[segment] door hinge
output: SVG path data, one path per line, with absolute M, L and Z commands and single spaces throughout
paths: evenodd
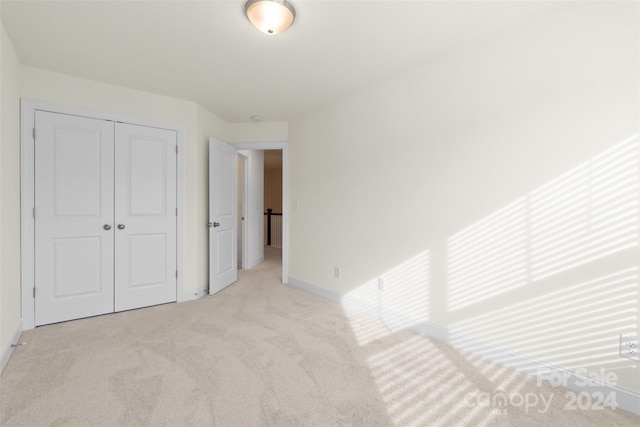
M 177 155 L 178 153 L 178 147 L 176 144 L 175 151 Z
M 33 297 L 35 300 L 36 294 L 36 289 L 34 286 L 33 291 Z
M 36 218 L 36 210 L 34 206 L 32 210 L 32 214 L 34 221 Z
M 178 277 L 178 270 L 176 270 L 176 280 Z
M 178 216 L 178 208 L 175 208 L 175 215 Z
M 32 130 L 32 133 L 34 141 L 35 141 L 36 137 L 36 131 L 35 126 Z

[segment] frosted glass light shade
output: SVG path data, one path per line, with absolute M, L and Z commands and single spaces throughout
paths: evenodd
M 285 0 L 248 0 L 245 5 L 245 12 L 248 18 L 257 29 L 267 34 L 272 35 L 280 34 L 290 27 L 295 18 L 295 11 L 292 5 Z

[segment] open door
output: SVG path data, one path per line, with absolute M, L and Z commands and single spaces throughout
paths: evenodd
M 227 144 L 211 138 L 209 142 L 209 247 L 210 270 L 209 275 L 209 294 L 213 294 L 223 289 L 237 280 L 237 196 L 238 192 L 237 187 L 238 181 L 237 168 L 238 164 L 237 155 L 237 149 Z

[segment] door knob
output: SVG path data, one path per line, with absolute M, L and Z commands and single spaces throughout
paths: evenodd
M 120 230 L 121 230 L 125 229 L 125 225 L 123 224 L 118 224 L 117 228 Z
M 219 227 L 220 225 L 220 223 L 216 222 L 214 222 L 213 225 L 213 227 Z
M 107 224 L 106 223 L 103 227 L 104 230 L 110 230 L 112 228 L 111 225 Z

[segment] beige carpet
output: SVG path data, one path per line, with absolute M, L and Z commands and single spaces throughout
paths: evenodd
M 24 333 L 21 341 L 27 344 L 16 349 L 0 379 L 0 424 L 4 426 L 76 425 L 185 426 L 349 426 L 435 425 L 640 426 L 640 418 L 618 410 L 565 411 L 565 389 L 538 386 L 532 379 L 372 319 L 356 312 L 345 312 L 340 306 L 279 283 L 280 261 L 271 250 L 268 261 L 250 271 L 240 271 L 238 282 L 217 295 L 186 303 L 166 305 L 42 327 Z M 501 390 L 509 396 L 553 396 L 548 408 L 541 402 L 527 410 L 515 398 L 505 406 L 491 406 L 479 397 L 496 396 Z

